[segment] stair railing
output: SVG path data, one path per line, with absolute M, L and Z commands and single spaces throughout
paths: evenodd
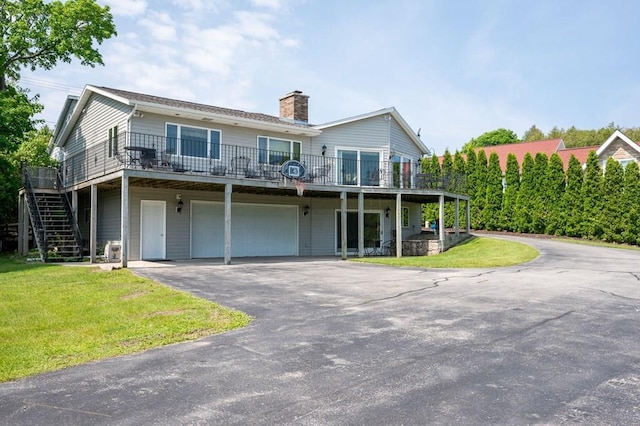
M 76 219 L 73 213 L 72 206 L 67 193 L 64 189 L 64 187 L 61 174 L 58 169 L 56 172 L 56 187 L 63 201 L 64 208 L 67 218 L 72 230 L 76 241 L 76 245 L 77 255 L 80 259 L 82 256 L 82 238 L 80 230 Z
M 23 166 L 23 183 L 26 190 L 26 196 L 29 215 L 32 225 L 36 242 L 40 255 L 41 261 L 46 263 L 48 246 L 46 233 L 35 195 L 28 168 L 25 163 Z

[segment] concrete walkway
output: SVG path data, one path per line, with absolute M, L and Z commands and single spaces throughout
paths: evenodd
M 440 424 L 640 424 L 640 252 L 569 244 L 548 240 L 525 240 L 539 249 L 543 256 L 529 264 L 501 269 L 449 270 L 402 269 L 338 261 L 334 259 L 272 262 L 260 261 L 227 266 L 206 262 L 166 262 L 134 266 L 135 272 L 248 313 L 256 318 L 249 327 L 187 343 L 174 345 L 0 385 L 0 423 L 16 425 L 91 424 L 143 425 L 210 424 L 400 424 L 409 425 Z

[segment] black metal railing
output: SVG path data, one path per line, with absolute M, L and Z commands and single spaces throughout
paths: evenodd
M 123 168 L 180 173 L 187 173 L 241 179 L 281 180 L 280 166 L 290 158 L 299 161 L 306 169 L 304 180 L 310 183 L 321 185 L 337 185 L 394 188 L 431 188 L 446 189 L 447 183 L 443 180 L 438 183 L 421 174 L 419 164 L 408 165 L 379 159 L 369 161 L 350 158 L 333 157 L 264 149 L 238 145 L 227 145 L 212 141 L 178 138 L 122 131 L 117 137 L 94 144 L 82 152 L 70 156 L 63 162 L 62 169 L 64 182 L 69 185 L 92 179 Z
M 32 183 L 32 177 L 27 166 L 23 164 L 23 182 L 28 210 L 29 215 L 32 225 L 34 237 L 40 256 L 42 262 L 46 261 L 47 257 L 47 239 L 43 221 L 42 218 L 35 195 L 34 186 Z
M 64 210 L 74 236 L 76 245 L 75 249 L 76 251 L 75 255 L 82 259 L 82 250 L 83 242 L 80 230 L 75 215 L 74 217 L 72 206 L 67 193 L 64 189 L 62 178 L 59 172 L 56 170 L 56 186 L 61 197 Z

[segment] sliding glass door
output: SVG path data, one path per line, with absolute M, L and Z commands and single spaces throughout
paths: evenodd
M 381 153 L 378 151 L 370 151 L 355 149 L 337 149 L 338 164 L 337 173 L 338 173 L 337 180 L 338 184 L 343 185 L 366 186 L 379 186 L 381 178 Z
M 364 212 L 364 238 L 365 253 L 376 249 L 380 249 L 382 236 L 382 211 L 374 211 L 372 212 Z M 347 248 L 348 252 L 355 252 L 358 247 L 358 211 L 347 211 Z M 341 230 L 342 222 L 341 211 L 336 209 L 336 227 L 335 231 L 336 239 L 336 253 L 341 252 L 342 248 Z

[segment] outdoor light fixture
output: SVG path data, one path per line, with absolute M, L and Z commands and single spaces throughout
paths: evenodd
M 176 198 L 178 201 L 177 200 L 176 211 L 177 213 L 181 213 L 184 203 L 182 200 L 182 195 L 180 194 L 176 194 Z
M 388 218 L 390 215 L 391 210 L 390 207 L 387 207 L 385 211 L 385 216 Z
M 325 156 L 327 148 L 326 145 L 323 145 L 322 148 L 322 156 Z
M 304 207 L 304 213 L 303 211 L 304 216 L 307 216 L 309 214 L 310 210 L 310 205 L 309 207 L 308 205 Z

